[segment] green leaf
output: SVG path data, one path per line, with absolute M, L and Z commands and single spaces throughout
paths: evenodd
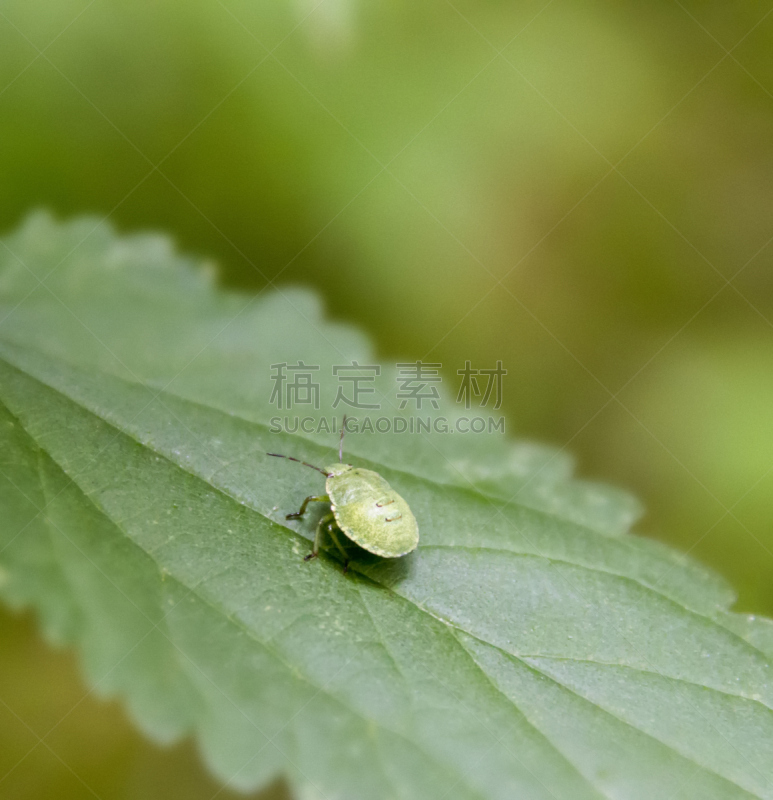
M 346 577 L 332 554 L 304 564 L 315 522 L 286 523 L 283 516 L 323 485 L 321 475 L 264 454 L 283 451 L 317 464 L 335 459 L 335 432 L 302 436 L 271 432 L 270 364 L 281 362 L 318 364 L 324 391 L 332 389 L 332 364 L 377 363 L 367 341 L 355 331 L 325 319 L 314 296 L 295 289 L 270 290 L 250 299 L 214 288 L 209 269 L 178 257 L 164 237 L 118 237 L 92 219 L 60 224 L 39 213 L 0 247 L 0 592 L 11 606 L 33 605 L 50 640 L 76 644 L 89 679 L 104 696 L 121 695 L 139 727 L 161 742 L 195 732 L 205 760 L 219 777 L 247 790 L 285 773 L 299 798 L 773 798 L 773 625 L 730 613 L 733 593 L 716 577 L 662 546 L 627 533 L 638 506 L 620 492 L 574 480 L 565 458 L 545 448 L 511 443 L 500 435 L 403 434 L 350 436 L 345 443 L 349 458 L 380 472 L 410 502 L 422 539 L 415 554 L 391 562 L 359 554 Z M 387 417 L 406 415 L 394 408 L 394 369 L 383 365 L 378 387 Z M 444 397 L 433 418 L 461 415 L 452 398 Z

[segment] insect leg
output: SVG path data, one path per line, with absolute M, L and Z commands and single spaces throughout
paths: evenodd
M 344 559 L 344 574 L 347 574 L 349 563 L 347 553 L 341 544 L 335 531 L 336 525 L 334 516 L 331 521 L 327 523 L 327 529 L 330 536 L 336 546 L 341 553 Z
M 322 541 L 324 530 L 328 528 L 331 520 L 335 519 L 333 514 L 331 513 L 324 516 L 318 521 L 312 552 L 305 557 L 303 561 L 308 561 L 318 556 Z
M 305 498 L 298 512 L 294 512 L 286 515 L 286 519 L 294 519 L 302 517 L 305 513 L 307 507 L 310 502 L 330 502 L 330 499 L 328 495 L 320 495 L 316 496 L 312 495 Z

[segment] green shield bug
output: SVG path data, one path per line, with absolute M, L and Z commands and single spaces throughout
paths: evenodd
M 305 514 L 308 504 L 312 502 L 330 503 L 330 512 L 322 517 L 318 523 L 312 551 L 304 560 L 308 561 L 318 556 L 324 533 L 328 534 L 344 558 L 344 574 L 348 568 L 348 557 L 335 531 L 340 531 L 365 550 L 382 557 L 395 558 L 408 554 L 416 548 L 419 540 L 418 525 L 406 501 L 392 489 L 387 481 L 374 471 L 343 463 L 343 443 L 346 421 L 344 416 L 339 443 L 339 462 L 323 469 L 290 456 L 273 453 L 266 454 L 291 460 L 316 470 L 326 476 L 326 494 L 307 496 L 298 511 L 287 515 L 285 519 L 297 519 Z

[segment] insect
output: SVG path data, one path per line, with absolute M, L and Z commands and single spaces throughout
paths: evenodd
M 324 534 L 328 534 L 344 559 L 344 575 L 348 569 L 348 556 L 338 537 L 337 530 L 366 550 L 381 557 L 395 558 L 408 554 L 416 548 L 419 538 L 417 523 L 406 501 L 392 489 L 387 481 L 374 471 L 343 463 L 343 443 L 346 421 L 344 416 L 339 443 L 339 462 L 323 469 L 293 457 L 274 453 L 266 453 L 270 456 L 285 458 L 319 471 L 326 476 L 326 494 L 307 496 L 298 511 L 286 515 L 286 519 L 297 519 L 303 517 L 310 502 L 330 503 L 330 512 L 322 517 L 317 526 L 312 552 L 303 559 L 308 561 L 318 556 Z

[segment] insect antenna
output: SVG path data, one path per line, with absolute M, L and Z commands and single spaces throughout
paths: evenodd
M 267 453 L 267 455 L 275 457 L 279 457 L 287 459 L 301 464 L 316 470 L 320 472 L 327 477 L 331 475 L 324 470 L 316 466 L 304 461 L 302 461 L 294 457 L 280 454 L 272 453 Z
M 339 442 L 339 462 L 342 463 L 343 441 L 345 432 L 346 414 L 343 415 L 342 425 Z

